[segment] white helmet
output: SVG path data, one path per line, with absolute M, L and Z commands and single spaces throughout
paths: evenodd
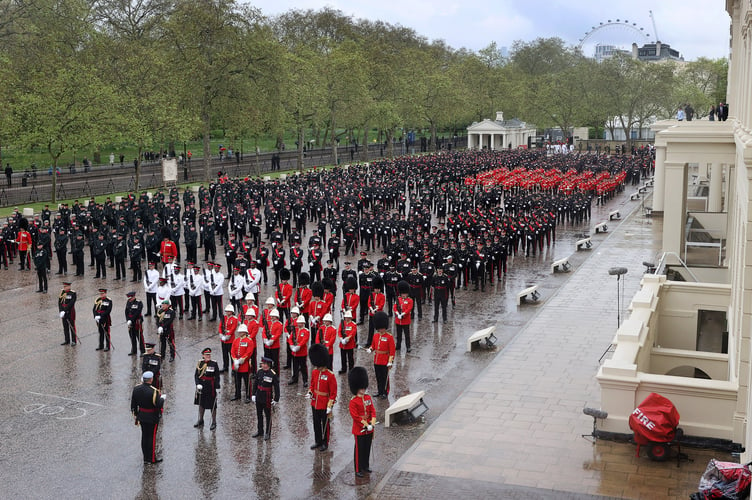
M 224 309 L 224 312 L 234 312 L 234 307 L 232 305 L 228 304 Z
M 270 317 L 274 317 L 279 318 L 280 316 L 279 311 L 275 308 L 274 310 L 273 308 L 269 314 Z
M 344 312 L 344 317 L 346 318 L 350 318 L 354 317 L 352 315 L 351 309 L 350 311 L 349 309 Z
M 305 317 L 303 316 L 299 316 L 297 319 L 297 323 L 299 324 L 303 323 L 304 325 L 305 321 Z
M 238 326 L 237 331 L 239 333 L 247 333 L 248 331 L 248 329 L 246 325 L 244 324 L 242 324 Z
M 275 303 L 275 301 L 273 297 L 269 297 L 266 301 L 265 304 L 270 305 L 274 305 Z
M 290 313 L 293 314 L 300 314 L 300 311 L 298 307 L 293 307 L 290 309 Z
M 253 293 L 249 292 L 245 295 L 245 300 L 255 300 Z
M 323 317 L 323 321 L 327 321 L 332 322 L 333 320 L 332 315 L 328 313 Z
M 256 313 L 254 309 L 249 307 L 246 313 L 246 315 L 256 317 Z

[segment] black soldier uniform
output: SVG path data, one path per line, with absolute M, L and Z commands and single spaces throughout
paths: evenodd
M 100 350 L 109 351 L 111 346 L 110 330 L 111 324 L 111 318 L 112 302 L 110 298 L 106 296 L 107 289 L 103 288 L 99 289 L 100 297 L 96 299 L 92 312 L 93 312 L 94 319 L 97 324 L 99 336 L 99 347 L 95 350 Z
M 47 293 L 48 289 L 48 285 L 47 274 L 49 267 L 50 256 L 47 250 L 40 241 L 33 256 L 33 259 L 38 279 L 38 288 L 37 292 L 43 293 Z
M 156 436 L 163 408 L 165 397 L 158 388 L 152 385 L 153 372 L 148 371 L 143 374 L 143 383 L 135 387 L 132 393 L 131 404 L 131 410 L 135 418 L 136 425 L 140 425 L 142 433 L 141 446 L 145 463 L 158 463 L 163 460 L 156 456 L 155 446 Z
M 197 364 L 194 375 L 194 381 L 196 385 L 196 391 L 193 404 L 198 405 L 198 420 L 193 427 L 202 427 L 204 423 L 204 413 L 206 409 L 210 409 L 212 418 L 210 430 L 214 430 L 216 425 L 217 394 L 221 384 L 219 367 L 216 361 L 211 360 L 211 348 L 206 348 L 202 350 L 202 358 Z
M 170 362 L 174 361 L 176 351 L 173 324 L 175 317 L 175 312 L 172 308 L 169 300 L 164 300 L 161 307 L 156 313 L 158 333 L 160 336 L 160 353 L 162 358 L 165 358 L 167 344 L 169 341 L 170 353 Z
M 69 344 L 76 345 L 77 341 L 75 322 L 75 304 L 77 297 L 76 292 L 70 289 L 71 282 L 64 282 L 63 287 L 58 300 L 59 314 L 63 324 L 64 336 L 64 342 L 60 345 L 65 345 Z
M 142 371 L 151 371 L 154 375 L 153 385 L 158 388 L 161 388 L 162 383 L 161 376 L 161 371 L 162 357 L 154 351 L 155 343 L 144 343 L 146 352 L 143 356 L 142 361 Z
M 439 308 L 441 308 L 443 321 L 447 323 L 447 308 L 450 285 L 450 280 L 443 272 L 443 268 L 439 267 L 432 279 L 432 285 L 434 292 L 434 317 L 433 321 L 435 324 L 438 320 L 439 312 Z
M 138 348 L 143 356 L 145 351 L 143 333 L 143 318 L 142 313 L 143 307 L 143 303 L 135 298 L 135 292 L 130 292 L 126 294 L 128 298 L 125 307 L 125 313 L 126 323 L 131 343 L 131 350 L 129 355 L 135 355 Z
M 65 228 L 61 227 L 56 233 L 54 245 L 58 263 L 58 270 L 56 274 L 62 274 L 67 275 L 67 249 L 69 238 Z
M 280 395 L 279 380 L 277 373 L 272 368 L 273 362 L 270 358 L 264 357 L 261 360 L 261 369 L 257 371 L 252 386 L 252 401 L 256 404 L 257 422 L 257 432 L 251 437 L 259 437 L 263 435 L 265 440 L 270 439 L 271 433 L 271 409 L 279 400 Z

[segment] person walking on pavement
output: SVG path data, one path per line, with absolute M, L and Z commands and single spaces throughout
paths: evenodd
M 129 356 L 135 355 L 138 349 L 142 356 L 145 351 L 143 333 L 143 318 L 142 313 L 143 307 L 143 303 L 135 298 L 136 292 L 131 291 L 126 294 L 127 298 L 125 309 L 126 324 L 131 342 L 131 349 Z
M 137 386 L 133 390 L 131 400 L 131 410 L 135 419 L 135 425 L 140 425 L 142 434 L 141 445 L 144 463 L 158 463 L 163 460 L 157 457 L 155 448 L 156 442 L 156 437 L 166 397 L 161 391 L 152 385 L 154 374 L 150 371 L 145 371 L 142 376 L 143 383 Z
M 204 423 L 204 414 L 206 409 L 210 409 L 212 420 L 210 430 L 216 429 L 217 394 L 221 386 L 219 366 L 216 361 L 211 360 L 212 349 L 208 347 L 202 350 L 202 358 L 197 364 L 194 375 L 194 379 L 196 386 L 196 390 L 193 404 L 198 405 L 198 420 L 193 426 L 197 428 L 203 427 Z
M 354 449 L 354 464 L 356 477 L 362 477 L 371 472 L 369 460 L 376 419 L 376 413 L 371 396 L 365 393 L 368 386 L 368 373 L 364 367 L 356 366 L 348 373 L 348 381 L 350 390 L 353 395 L 349 403 L 349 410 L 353 423 L 351 430 L 355 440 Z
M 107 295 L 107 289 L 101 288 L 98 290 L 100 295 L 95 301 L 93 312 L 94 319 L 97 325 L 99 336 L 99 344 L 96 350 L 100 350 L 109 351 L 111 347 L 111 340 L 110 333 L 111 321 L 112 301 Z
M 75 319 L 75 304 L 77 297 L 76 292 L 71 290 L 71 282 L 63 282 L 63 288 L 58 298 L 59 315 L 63 323 L 64 337 L 64 342 L 60 345 L 66 345 L 70 344 L 76 346 L 78 339 L 76 334 Z
M 332 408 L 337 398 L 337 383 L 335 375 L 327 366 L 329 360 L 328 349 L 322 344 L 317 343 L 310 347 L 309 354 L 311 362 L 315 367 L 312 371 L 310 388 L 307 396 L 311 401 L 315 443 L 309 448 L 327 451 L 330 435 L 330 420 L 332 416 Z
M 263 436 L 265 441 L 270 439 L 272 423 L 271 419 L 272 407 L 278 403 L 280 395 L 279 378 L 277 374 L 273 369 L 273 359 L 266 357 L 262 357 L 260 363 L 260 369 L 254 378 L 252 386 L 252 402 L 256 405 L 257 421 L 257 432 L 251 436 L 257 438 Z

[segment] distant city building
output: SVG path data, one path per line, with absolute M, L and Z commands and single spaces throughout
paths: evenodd
M 641 47 L 638 47 L 636 43 L 632 43 L 632 57 L 642 61 L 655 61 L 670 60 L 683 62 L 684 60 L 679 51 L 672 49 L 670 45 L 657 41 L 658 42 L 645 44 Z

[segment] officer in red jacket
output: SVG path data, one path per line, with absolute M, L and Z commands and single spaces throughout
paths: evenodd
M 355 439 L 354 456 L 355 476 L 362 477 L 371 472 L 369 461 L 371 448 L 376 420 L 376 413 L 371 396 L 365 393 L 368 386 L 368 373 L 364 367 L 356 366 L 349 372 L 348 379 L 350 390 L 353 395 L 349 404 L 349 411 L 354 423 L 351 431 Z
M 407 353 L 411 352 L 410 327 L 411 329 L 411 315 L 414 304 L 413 299 L 409 297 L 410 287 L 408 283 L 403 280 L 398 283 L 399 296 L 395 302 L 393 309 L 395 317 L 395 324 L 397 336 L 396 345 L 396 351 L 400 351 L 403 337 L 404 336 Z
M 221 373 L 227 372 L 232 345 L 235 338 L 235 332 L 239 324 L 239 319 L 234 316 L 234 310 L 233 306 L 228 304 L 225 308 L 224 313 L 225 313 L 220 322 L 218 328 L 218 333 L 221 341 L 222 351 L 222 361 L 223 361 Z
M 310 337 L 310 332 L 305 326 L 305 317 L 299 316 L 296 322 L 296 328 L 291 331 L 288 336 L 287 341 L 290 346 L 293 358 L 292 363 L 293 374 L 291 379 L 287 385 L 297 385 L 299 373 L 303 377 L 303 387 L 308 387 L 308 375 L 307 364 L 308 344 Z
M 343 319 L 338 330 L 338 336 L 340 344 L 341 364 L 341 370 L 337 373 L 343 374 L 354 367 L 354 349 L 357 343 L 357 326 L 353 319 L 353 314 L 351 310 L 346 310 L 343 315 Z
M 337 398 L 337 381 L 334 373 L 325 366 L 329 359 L 327 348 L 321 344 L 315 344 L 310 348 L 309 356 L 312 363 L 315 367 L 312 372 L 310 388 L 308 394 L 311 401 L 315 443 L 309 448 L 327 451 L 330 434 L 330 427 L 329 423 L 332 416 L 332 408 Z
M 389 322 L 388 316 L 384 311 L 379 311 L 373 316 L 373 321 L 376 331 L 371 345 L 368 352 L 374 352 L 374 368 L 377 380 L 378 392 L 376 396 L 386 400 L 390 391 L 389 376 L 389 370 L 392 366 L 395 354 L 395 345 L 393 336 L 387 330 Z

